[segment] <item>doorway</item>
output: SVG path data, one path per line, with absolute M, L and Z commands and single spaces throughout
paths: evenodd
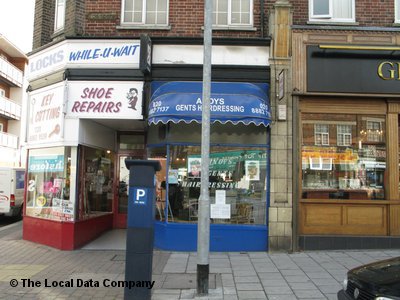
M 127 226 L 128 193 L 129 185 L 129 171 L 126 167 L 125 162 L 126 158 L 135 159 L 145 159 L 145 142 L 143 133 L 118 133 L 118 148 L 116 177 L 116 184 L 114 206 L 114 228 L 126 228 Z

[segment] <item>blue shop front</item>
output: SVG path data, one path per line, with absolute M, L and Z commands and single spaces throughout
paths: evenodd
M 227 82 L 212 82 L 210 103 L 211 119 L 209 180 L 210 202 L 210 243 L 211 251 L 268 251 L 268 229 L 267 224 L 269 197 L 269 170 L 270 152 L 269 148 L 271 115 L 268 95 L 269 91 L 269 84 L 261 83 Z M 151 88 L 148 115 L 147 148 L 148 158 L 160 161 L 163 169 L 156 174 L 157 184 L 155 238 L 155 247 L 166 250 L 193 251 L 197 250 L 197 223 L 198 203 L 200 192 L 201 143 L 202 81 L 152 81 Z

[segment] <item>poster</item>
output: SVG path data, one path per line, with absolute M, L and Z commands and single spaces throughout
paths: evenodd
M 211 204 L 210 207 L 210 217 L 213 219 L 230 219 L 231 217 L 231 208 L 230 204 Z
M 189 173 L 188 177 L 200 177 L 201 165 L 201 158 L 193 157 L 189 157 L 188 160 L 188 167 Z
M 246 178 L 251 181 L 256 181 L 260 180 L 260 165 L 259 161 L 253 160 L 249 160 L 245 161 L 245 172 Z

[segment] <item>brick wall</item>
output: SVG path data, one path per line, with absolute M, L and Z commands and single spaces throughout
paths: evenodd
M 133 29 L 119 29 L 121 14 L 121 0 L 85 0 L 67 1 L 66 18 L 65 28 L 61 35 L 53 36 L 54 18 L 54 0 L 36 0 L 33 50 L 50 42 L 54 39 L 66 36 L 107 37 L 123 37 L 136 38 L 142 33 L 148 33 L 153 37 L 203 37 L 203 28 L 204 1 L 198 0 L 169 0 L 169 24 L 171 28 L 169 30 Z M 260 0 L 254 0 L 253 8 L 254 26 L 255 30 L 242 31 L 232 30 L 213 30 L 213 37 L 250 38 L 257 38 L 261 37 Z M 267 21 L 268 9 L 273 1 L 265 1 L 264 17 L 264 37 L 267 30 Z
M 33 36 L 33 40 L 32 49 L 35 49 L 52 41 L 51 36 L 54 30 L 54 0 L 36 0 L 35 5 L 34 29 Z

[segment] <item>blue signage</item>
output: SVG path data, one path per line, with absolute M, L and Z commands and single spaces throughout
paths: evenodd
M 63 172 L 64 170 L 64 155 L 51 155 L 47 156 L 30 156 L 29 158 L 28 171 L 31 172 Z
M 234 124 L 239 123 L 261 125 L 268 126 L 271 121 L 271 115 L 268 97 L 268 84 L 262 84 L 242 83 L 224 82 L 213 82 L 211 85 L 210 110 L 211 114 L 211 122 L 218 122 L 223 123 L 230 122 Z M 189 123 L 194 121 L 200 123 L 202 118 L 202 82 L 152 82 L 152 93 L 149 111 L 149 124 L 161 122 L 163 123 L 174 122 L 174 123 L 183 122 Z

